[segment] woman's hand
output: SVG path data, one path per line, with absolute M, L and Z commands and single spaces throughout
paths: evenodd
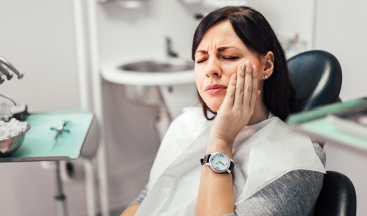
M 140 205 L 136 204 L 131 204 L 133 205 L 130 205 L 122 212 L 120 216 L 134 216 L 136 213 Z
M 222 104 L 217 112 L 217 115 L 213 123 L 210 134 L 210 140 L 214 142 L 219 140 L 223 142 L 231 148 L 235 139 L 240 131 L 248 124 L 253 113 L 257 97 L 258 88 L 257 73 L 257 68 L 248 61 L 246 63 L 239 66 L 236 73 L 231 76 L 225 97 Z M 212 145 L 211 141 L 208 145 Z

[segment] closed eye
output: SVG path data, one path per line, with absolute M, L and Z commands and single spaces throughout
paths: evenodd
M 199 59 L 195 62 L 198 64 L 203 62 L 207 60 L 207 58 L 202 58 L 204 59 Z
M 228 60 L 236 60 L 240 57 L 236 56 L 224 56 L 221 58 Z

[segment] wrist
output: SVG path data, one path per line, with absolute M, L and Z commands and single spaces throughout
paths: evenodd
M 233 155 L 232 152 L 232 148 L 233 142 L 229 142 L 224 140 L 218 139 L 210 139 L 207 148 L 206 153 L 210 153 L 215 152 L 222 151 L 227 154 L 231 159 Z

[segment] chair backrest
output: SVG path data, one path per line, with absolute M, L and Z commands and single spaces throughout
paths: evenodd
M 324 177 L 323 186 L 317 201 L 314 214 L 316 216 L 355 216 L 357 207 L 356 196 L 356 192 L 353 184 L 349 178 L 343 174 L 335 171 L 327 171 L 327 173 Z
M 339 101 L 339 94 L 341 89 L 342 79 L 342 70 L 338 60 L 335 56 L 328 52 L 320 50 L 311 50 L 296 55 L 287 60 L 291 80 L 295 88 L 296 96 L 296 108 L 295 112 L 299 112 L 320 106 L 332 103 Z
M 339 62 L 335 56 L 328 52 L 320 50 L 311 50 L 299 54 L 287 60 L 290 76 L 296 92 L 296 108 L 295 112 L 301 112 L 324 105 L 340 101 L 339 94 L 341 89 L 342 79 L 342 71 Z M 324 177 L 323 186 L 316 204 L 314 215 L 319 216 L 356 216 L 356 193 L 353 184 L 347 176 L 338 172 L 332 171 L 328 171 Z

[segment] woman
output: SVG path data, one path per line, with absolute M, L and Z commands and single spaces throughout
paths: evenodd
M 172 123 L 163 140 L 151 171 L 149 182 L 140 197 L 125 210 L 122 215 L 197 215 L 312 215 L 314 206 L 322 186 L 325 159 L 322 148 L 305 136 L 291 132 L 282 121 L 292 112 L 294 93 L 289 79 L 284 52 L 272 28 L 260 13 L 250 7 L 224 7 L 209 14 L 201 21 L 196 30 L 193 41 L 192 56 L 195 63 L 195 79 L 203 112 L 193 108 L 185 112 Z

